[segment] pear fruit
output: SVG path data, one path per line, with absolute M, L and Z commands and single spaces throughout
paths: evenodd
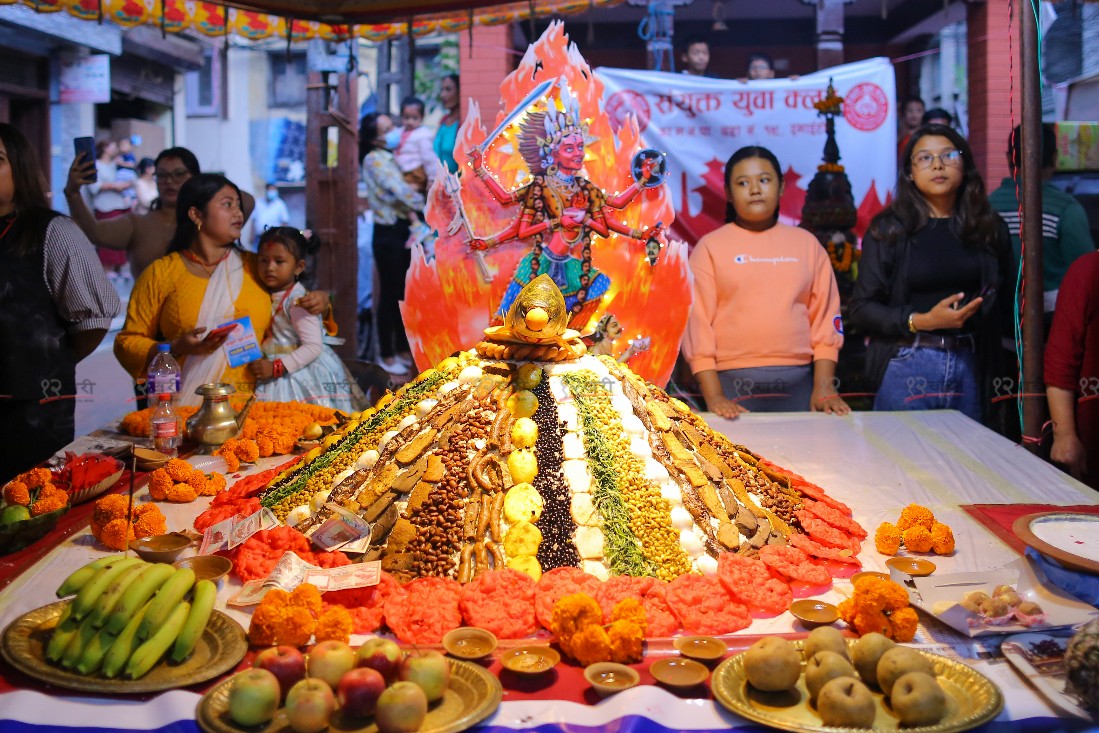
M 922 672 L 934 678 L 934 669 L 930 661 L 919 652 L 908 647 L 896 646 L 883 654 L 879 660 L 877 668 L 877 677 L 879 686 L 886 695 L 891 695 L 893 686 L 898 679 L 910 672 Z
M 895 647 L 896 643 L 878 632 L 871 632 L 861 637 L 856 643 L 852 651 L 852 660 L 855 667 L 864 683 L 875 689 L 878 685 L 877 674 L 877 665 L 882 655 L 891 648 Z
M 922 672 L 908 672 L 894 682 L 890 699 L 892 707 L 904 726 L 927 726 L 939 724 L 946 712 L 946 695 L 934 677 Z
M 872 728 L 876 715 L 876 705 L 873 695 L 865 685 L 854 677 L 838 677 L 827 682 L 820 691 L 817 700 L 817 710 L 825 726 L 855 728 Z
M 756 642 L 745 652 L 744 663 L 744 670 L 750 684 L 758 690 L 772 692 L 787 690 L 795 687 L 801 675 L 802 657 L 792 643 L 777 637 L 766 637 Z
M 815 704 L 820 690 L 826 683 L 838 677 L 854 677 L 856 672 L 849 660 L 832 651 L 823 650 L 816 653 L 807 663 L 805 669 L 805 682 L 811 703 Z
M 842 633 L 836 628 L 829 626 L 824 626 L 813 629 L 804 642 L 803 651 L 804 657 L 807 662 L 817 653 L 821 651 L 830 651 L 850 660 L 846 641 Z

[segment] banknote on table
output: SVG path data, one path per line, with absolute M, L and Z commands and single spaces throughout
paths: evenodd
M 331 568 L 321 568 L 307 571 L 304 581 L 315 585 L 321 592 L 373 586 L 380 582 L 381 565 L 380 561 L 367 562 Z
M 287 551 L 281 558 L 266 578 L 250 580 L 243 585 L 239 592 L 227 601 L 228 605 L 239 606 L 253 605 L 259 603 L 267 592 L 274 588 L 278 588 L 287 592 L 291 592 L 306 579 L 307 573 L 321 569 L 316 566 L 307 563 L 294 553 Z
M 249 516 L 233 523 L 229 536 L 228 548 L 232 549 L 238 546 L 259 531 L 269 529 L 278 525 L 278 519 L 272 510 L 264 506 L 261 509 Z
M 234 516 L 209 526 L 204 532 L 199 552 L 200 555 L 207 555 L 221 550 L 228 546 L 229 541 L 234 522 Z
M 323 550 L 330 551 L 342 548 L 352 542 L 358 541 L 365 538 L 368 544 L 371 533 L 371 525 L 357 515 L 333 503 L 325 504 L 334 514 L 312 533 L 310 540 Z

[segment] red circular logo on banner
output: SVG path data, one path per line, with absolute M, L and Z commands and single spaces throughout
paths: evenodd
M 622 90 L 611 95 L 606 104 L 606 112 L 609 117 L 612 128 L 616 134 L 624 126 L 627 114 L 633 113 L 638 122 L 639 130 L 643 132 L 646 128 L 651 116 L 649 104 L 643 95 L 631 90 Z
M 860 131 L 872 131 L 878 128 L 886 119 L 889 102 L 883 90 L 874 83 L 866 82 L 857 85 L 850 90 L 844 99 L 844 116 L 848 123 Z

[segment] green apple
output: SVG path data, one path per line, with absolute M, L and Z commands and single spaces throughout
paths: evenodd
M 228 695 L 228 710 L 230 718 L 238 725 L 245 727 L 255 726 L 271 720 L 278 708 L 280 699 L 280 688 L 278 680 L 275 675 L 265 669 L 253 668 L 240 673 L 235 676 Z

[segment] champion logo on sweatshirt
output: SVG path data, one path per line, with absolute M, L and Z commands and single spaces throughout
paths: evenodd
M 766 264 L 795 263 L 799 261 L 797 257 L 786 257 L 782 256 L 778 257 L 763 258 L 744 254 L 734 256 L 733 261 L 737 264 Z
M 842 318 L 840 314 L 836 314 L 833 318 L 833 325 L 837 333 L 843 336 L 844 332 Z

